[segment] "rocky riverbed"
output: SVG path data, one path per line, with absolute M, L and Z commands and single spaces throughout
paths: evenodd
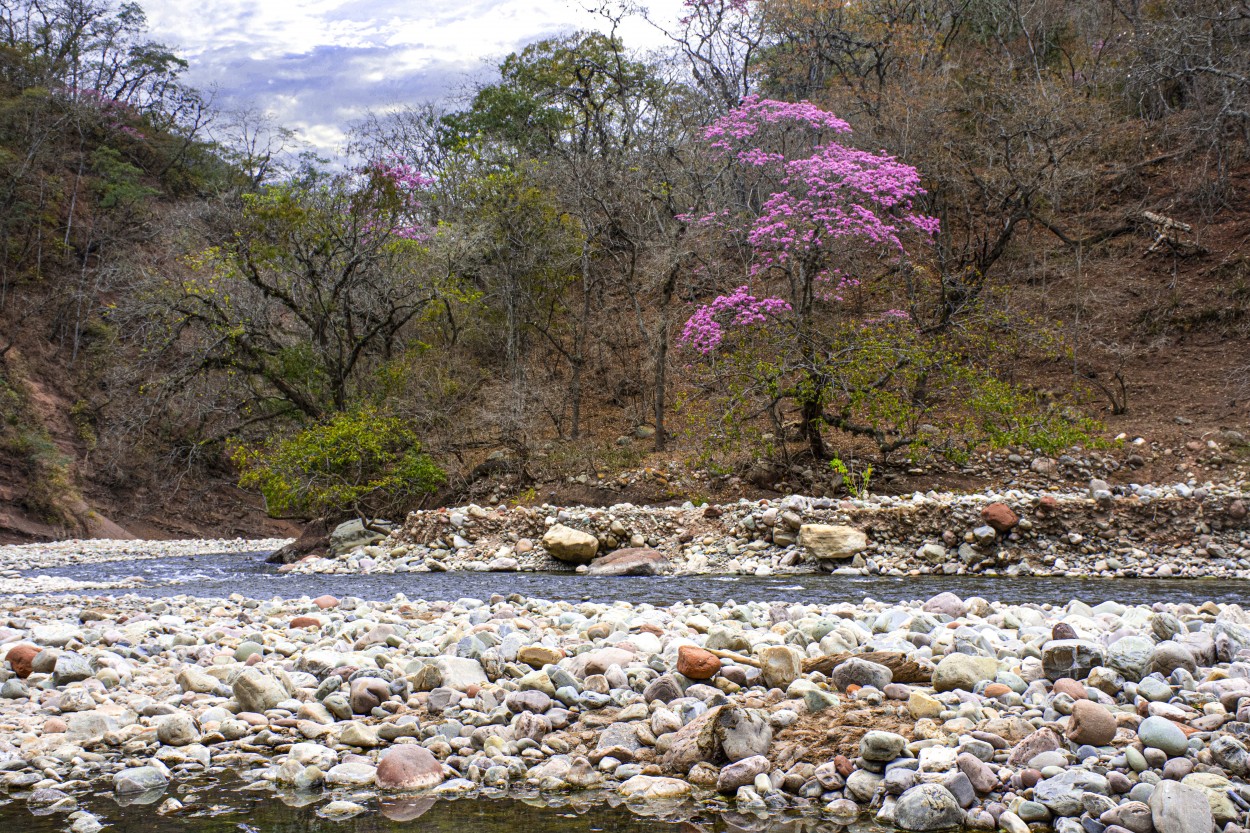
M 821 824 L 842 825 L 864 817 L 917 833 L 962 827 L 1020 833 L 1040 824 L 1068 833 L 1237 833 L 1250 810 L 1250 616 L 1239 605 L 1008 605 L 946 593 L 921 603 L 653 605 L 572 603 L 499 596 L 487 600 L 366 602 L 347 597 L 277 600 L 73 596 L 0 602 L 0 786 L 38 812 L 64 813 L 73 833 L 93 833 L 100 821 L 78 808 L 78 796 L 101 789 L 177 812 L 177 784 L 241 778 L 250 790 L 303 794 L 325 818 L 349 818 L 374 794 L 469 796 L 527 793 L 616 797 L 638 806 L 731 807 L 742 813 L 796 812 Z
M 145 586 L 145 579 L 138 575 L 100 579 L 85 578 L 81 576 L 31 574 L 31 571 L 124 562 L 144 561 L 210 555 L 215 557 L 260 552 L 271 552 L 289 543 L 289 539 L 209 539 L 153 541 L 143 540 L 75 539 L 49 543 L 0 546 L 0 595 L 73 592 L 109 589 L 131 589 Z
M 604 508 L 475 506 L 415 512 L 386 537 L 349 526 L 339 531 L 332 557 L 307 557 L 285 569 L 308 574 L 390 573 L 463 570 L 520 571 L 576 570 L 594 575 L 733 574 L 761 576 L 822 571 L 853 575 L 994 575 L 1017 576 L 1250 578 L 1250 531 L 1243 483 L 1181 483 L 1170 486 L 1116 485 L 1093 479 L 1085 491 L 1011 490 L 975 494 L 931 493 L 842 500 L 796 496 L 715 506 L 643 507 L 625 504 Z
M 289 539 L 237 539 L 156 540 L 73 539 L 54 542 L 0 546 L 0 578 L 19 578 L 25 570 L 83 564 L 94 564 L 118 561 L 131 561 L 205 554 L 229 554 L 273 551 L 289 543 Z

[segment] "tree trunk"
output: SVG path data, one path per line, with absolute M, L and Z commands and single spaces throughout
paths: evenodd
M 676 289 L 682 258 L 677 257 L 670 269 L 660 293 L 660 320 L 657 331 L 657 343 L 655 347 L 654 391 L 654 451 L 665 451 L 667 444 L 667 434 L 665 425 L 667 385 L 667 353 L 669 348 L 671 304 Z M 678 232 L 677 240 L 681 241 L 685 231 L 683 226 Z
M 570 386 L 571 412 L 571 426 L 570 435 L 571 439 L 576 440 L 580 438 L 580 422 L 582 375 L 584 361 L 577 359 L 571 362 L 572 372 Z
M 660 329 L 660 342 L 657 346 L 656 362 L 654 372 L 654 444 L 653 449 L 658 452 L 666 450 L 666 429 L 665 424 L 666 402 L 666 368 L 668 345 L 668 322 L 666 309 L 663 314 Z
M 808 400 L 801 403 L 801 433 L 806 441 L 810 452 L 815 461 L 823 461 L 826 457 L 826 450 L 821 431 L 821 427 L 823 419 L 820 400 Z

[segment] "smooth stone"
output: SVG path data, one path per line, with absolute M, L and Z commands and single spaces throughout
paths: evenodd
M 1150 716 L 1141 722 L 1137 730 L 1138 737 L 1144 746 L 1160 750 L 1170 757 L 1183 755 L 1188 748 L 1188 740 L 1183 731 L 1176 725 L 1165 718 L 1158 716 Z

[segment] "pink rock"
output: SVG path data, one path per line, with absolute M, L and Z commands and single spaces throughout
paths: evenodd
M 656 575 L 666 560 L 663 554 L 651 548 L 624 548 L 591 561 L 588 572 L 591 576 L 625 576 Z
M 417 790 L 428 789 L 438 785 L 444 780 L 442 766 L 434 756 L 426 748 L 412 744 L 402 744 L 393 747 L 383 756 L 377 767 L 376 774 L 376 782 L 379 788 L 386 790 Z

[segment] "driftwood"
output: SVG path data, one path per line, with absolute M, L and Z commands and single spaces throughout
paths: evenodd
M 1191 225 L 1157 213 L 1147 211 L 1143 211 L 1141 215 L 1153 228 L 1153 243 L 1147 250 L 1147 254 L 1153 253 L 1165 245 L 1179 254 L 1201 254 L 1206 252 L 1205 248 L 1196 243 L 1192 239 L 1186 240 L 1184 236 L 1192 236 L 1193 229 Z
M 759 660 L 730 651 L 707 649 L 707 651 L 720 659 L 727 659 L 739 664 L 757 668 L 761 668 L 761 664 Z
M 820 672 L 827 675 L 838 665 L 853 657 L 862 659 L 882 665 L 890 669 L 893 675 L 893 683 L 930 683 L 930 673 L 902 652 L 891 652 L 879 651 L 863 653 L 842 653 L 811 658 L 807 658 L 802 661 L 802 669 L 804 673 Z M 738 664 L 759 668 L 761 664 L 759 660 L 735 652 L 722 650 L 708 650 L 716 657 L 733 661 Z
M 929 672 L 902 652 L 892 652 L 878 651 L 863 653 L 842 653 L 805 659 L 802 665 L 804 673 L 820 672 L 826 675 L 830 674 L 834 668 L 849 659 L 857 658 L 883 665 L 891 670 L 894 683 L 929 683 L 931 679 Z

